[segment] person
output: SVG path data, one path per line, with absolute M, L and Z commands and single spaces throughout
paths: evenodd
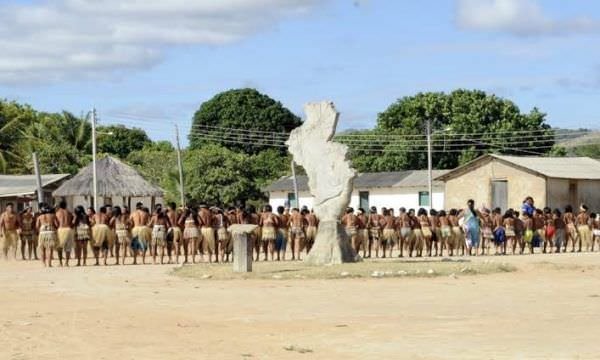
M 167 250 L 168 258 L 168 263 L 170 264 L 172 260 L 171 256 L 172 242 L 167 240 L 167 230 L 171 225 L 168 218 L 163 210 L 162 206 L 159 204 L 155 206 L 155 211 L 150 221 L 150 227 L 152 228 L 151 251 L 153 259 L 153 264 L 156 264 L 157 251 L 160 249 L 160 263 L 164 264 L 165 249 Z
M 375 257 L 378 258 L 379 257 L 379 253 L 381 234 L 381 225 L 382 217 L 377 213 L 377 209 L 374 205 L 370 209 L 368 218 L 367 223 L 367 227 L 369 235 L 368 242 L 368 253 L 367 257 L 371 259 L 373 248 L 375 251 Z
M 533 242 L 534 248 L 537 247 L 541 248 L 543 243 L 545 245 L 545 218 L 544 213 L 542 209 L 537 208 L 534 212 L 533 220 L 534 240 Z
M 396 220 L 391 213 L 389 209 L 385 208 L 382 208 L 383 214 L 383 219 L 381 220 L 381 224 L 383 228 L 382 237 L 382 258 L 386 258 L 387 254 L 385 253 L 389 252 L 389 257 L 392 257 L 393 253 L 393 248 L 397 242 L 397 225 Z M 400 248 L 400 252 L 402 255 L 402 248 Z
M 182 231 L 178 221 L 179 219 L 179 214 L 175 203 L 173 202 L 168 203 L 166 215 L 169 220 L 170 226 L 167 231 L 168 237 L 170 237 L 175 255 L 175 263 L 178 264 L 183 240 L 182 237 Z
M 229 227 L 228 219 L 225 215 L 222 209 L 214 206 L 212 210 L 213 214 L 213 223 L 214 233 L 217 235 L 218 251 L 217 257 L 220 255 L 220 261 L 223 262 L 229 261 L 229 251 L 231 239 L 230 233 L 228 231 L 228 225 Z
M 544 242 L 543 253 L 551 253 L 554 247 L 554 243 L 555 243 L 554 239 L 556 230 L 554 216 L 553 218 L 552 210 L 548 207 L 543 208 L 544 218 Z
M 553 212 L 553 218 L 555 229 L 554 240 L 555 252 L 560 253 L 564 246 L 564 251 L 566 251 L 566 224 L 564 218 L 559 209 L 555 209 Z
M 576 222 L 575 217 L 573 213 L 573 209 L 571 205 L 567 205 L 564 210 L 563 219 L 565 223 L 566 227 L 566 240 L 564 244 L 564 251 L 566 252 L 567 247 L 570 242 L 572 246 L 571 252 L 575 252 L 575 249 L 579 239 L 578 238 L 577 229 L 575 223 Z
M 440 231 L 440 257 L 443 253 L 443 249 L 445 246 L 448 256 L 453 256 L 454 245 L 453 241 L 452 230 L 445 210 L 440 210 L 438 214 L 439 227 Z
M 117 237 L 115 231 L 112 220 L 113 216 L 113 206 L 109 204 L 105 204 L 104 207 L 106 210 L 106 215 L 107 221 L 106 223 L 109 229 L 107 236 L 107 242 L 108 250 L 110 257 L 114 257 L 114 248 L 117 241 Z M 108 252 L 107 255 L 108 258 Z
M 448 220 L 452 228 L 453 238 L 454 238 L 453 243 L 456 250 L 456 254 L 458 255 L 458 250 L 461 249 L 462 251 L 462 255 L 464 255 L 464 249 L 465 239 L 463 231 L 459 223 L 458 216 L 458 210 L 454 209 L 450 209 L 449 212 Z
M 202 244 L 200 251 L 201 251 L 203 261 L 206 261 L 206 254 L 208 254 L 208 262 L 212 264 L 214 254 L 216 258 L 216 262 L 218 262 L 218 253 L 214 250 L 216 250 L 216 242 L 214 230 L 212 226 L 213 221 L 213 217 L 211 212 L 206 204 L 201 204 L 198 216 L 200 220 L 201 245 Z
M 404 207 L 399 208 L 399 214 L 396 227 L 399 229 L 398 237 L 399 241 L 398 245 L 399 251 L 399 257 L 402 258 L 405 247 L 411 242 L 413 237 L 412 228 L 412 223 L 411 218 Z
M 357 226 L 358 236 L 360 245 L 360 249 L 361 249 L 363 253 L 363 257 L 367 257 L 367 248 L 369 244 L 369 231 L 367 228 L 367 224 L 368 220 L 363 208 L 358 209 L 357 221 L 358 219 Z M 358 250 L 357 253 L 358 255 Z
M 314 209 L 312 209 L 306 213 L 305 217 L 307 225 L 306 230 L 306 253 L 308 254 L 312 248 L 316 239 L 319 224 L 319 220 L 314 212 Z
M 590 221 L 590 217 L 588 211 L 588 206 L 584 204 L 580 205 L 580 210 L 576 218 L 577 231 L 579 240 L 578 247 L 578 252 L 582 252 L 582 247 L 585 247 L 586 251 L 589 251 L 592 245 L 592 234 L 591 229 L 589 225 Z
M 535 211 L 534 202 L 533 198 L 531 196 L 527 196 L 524 200 L 522 204 L 521 211 L 521 213 L 526 214 L 527 214 L 530 219 L 533 219 Z
M 514 209 L 508 209 L 504 215 L 503 222 L 503 226 L 505 230 L 505 234 L 507 245 L 508 246 L 509 242 L 512 249 L 513 256 L 516 252 L 516 248 L 517 244 L 515 226 Z
M 76 266 L 81 266 L 81 261 L 83 258 L 83 266 L 86 266 L 88 244 L 91 238 L 91 228 L 89 218 L 85 212 L 85 210 L 82 205 L 75 207 L 73 222 L 73 226 L 75 229 L 75 256 L 77 260 Z
M 474 255 L 476 256 L 480 241 L 480 215 L 479 211 L 474 208 L 474 200 L 471 199 L 467 201 L 467 207 L 463 210 L 459 216 L 463 218 L 463 227 L 465 235 L 465 243 L 467 252 L 469 256 Z M 475 249 L 474 253 L 471 251 Z
M 597 213 L 593 213 L 589 215 L 591 219 L 592 237 L 593 235 L 592 241 L 591 250 L 593 253 L 595 246 L 597 242 L 600 249 L 600 217 Z
M 19 239 L 20 223 L 18 215 L 13 210 L 13 203 L 7 203 L 5 210 L 0 216 L 0 237 L 2 240 L 2 248 L 5 259 L 8 259 L 9 249 L 12 254 L 14 259 L 16 260 L 17 248 Z
M 527 246 L 531 254 L 533 254 L 533 246 L 534 228 L 534 224 L 533 219 L 528 212 L 524 212 L 522 221 L 524 230 L 523 239 L 521 243 L 521 249 L 519 253 L 524 254 L 524 248 Z
M 494 225 L 492 216 L 489 209 L 484 208 L 480 211 L 481 215 L 481 239 L 482 237 L 481 246 L 481 255 L 486 255 L 486 249 L 489 256 L 489 248 L 494 238 L 493 229 Z
M 513 211 L 514 226 L 515 236 L 515 242 L 516 246 L 520 249 L 520 254 L 524 253 L 523 252 L 522 250 L 524 247 L 524 242 L 523 244 L 524 236 L 524 224 L 520 217 L 520 213 L 517 211 Z
M 74 232 L 72 228 L 73 216 L 69 210 L 68 212 L 66 202 L 64 201 L 60 201 L 56 215 L 59 225 L 57 233 L 58 241 L 58 246 L 56 250 L 58 255 L 60 266 L 63 266 L 63 251 L 66 259 L 66 265 L 68 268 L 71 252 L 74 245 Z
M 41 213 L 36 222 L 36 229 L 39 235 L 38 238 L 39 243 L 42 250 L 42 259 L 44 266 L 52 267 L 53 250 L 57 247 L 58 241 L 56 231 L 58 227 L 58 222 L 55 216 L 53 208 L 43 203 L 40 203 Z
M 27 259 L 31 260 L 33 254 L 34 260 L 38 260 L 37 251 L 37 237 L 35 231 L 35 217 L 33 213 L 32 208 L 29 206 L 22 211 L 20 218 L 21 228 L 20 239 L 21 237 L 21 251 L 22 259 L 25 259 L 25 247 L 27 244 Z
M 266 204 L 263 208 L 263 211 L 260 216 L 259 224 L 262 228 L 261 231 L 262 251 L 264 254 L 264 261 L 268 261 L 269 254 L 272 261 L 276 260 L 275 259 L 275 244 L 277 236 L 278 218 L 277 216 L 273 214 L 271 205 Z
M 504 218 L 502 215 L 501 208 L 497 207 L 493 210 L 493 231 L 495 247 L 495 255 L 506 255 L 506 244 L 507 242 L 505 229 L 504 224 Z
M 438 241 L 441 237 L 439 225 L 438 212 L 434 209 L 430 209 L 429 214 L 429 221 L 431 228 L 432 235 L 431 240 L 431 248 L 435 250 L 435 256 L 442 256 L 441 251 L 441 241 Z M 431 256 L 431 251 L 429 251 L 429 256 Z
M 92 226 L 92 248 L 96 262 L 95 261 L 95 266 L 99 266 L 99 259 L 100 253 L 102 253 L 103 263 L 106 267 L 109 248 L 109 234 L 111 231 L 108 225 L 109 220 L 107 214 L 107 208 L 104 206 L 102 206 L 97 214 L 95 214 L 93 219 Z
M 225 215 L 226 215 L 228 227 L 227 229 L 229 236 L 228 246 L 226 250 L 226 256 L 228 262 L 231 256 L 232 258 L 233 250 L 233 237 L 230 228 L 231 225 L 237 224 L 238 219 L 236 215 L 236 211 L 235 207 L 229 207 L 228 210 Z M 278 255 L 279 257 L 279 253 L 278 251 Z
M 178 224 L 184 228 L 183 233 L 183 242 L 184 264 L 188 264 L 188 257 L 191 253 L 192 263 L 196 263 L 196 256 L 199 247 L 200 241 L 199 242 L 200 234 L 198 228 L 200 224 L 195 209 L 191 207 L 186 207 L 183 213 L 178 220 Z
M 136 205 L 136 210 L 131 213 L 130 217 L 130 221 L 133 225 L 131 233 L 132 234 L 131 245 L 131 251 L 133 258 L 133 265 L 137 265 L 137 257 L 141 252 L 142 258 L 142 263 L 145 264 L 145 258 L 146 252 L 151 241 L 152 233 L 148 225 L 150 216 L 147 208 L 143 206 L 143 203 L 139 202 Z
M 125 266 L 125 259 L 127 254 L 127 250 L 131 245 L 129 233 L 129 217 L 123 213 L 120 206 L 115 206 L 112 210 L 112 217 L 109 222 L 109 227 L 115 230 L 116 238 L 117 240 L 115 246 L 116 263 L 118 266 L 120 262 L 121 248 L 123 252 L 122 255 L 122 262 Z
M 432 241 L 433 233 L 431 224 L 426 209 L 420 208 L 417 214 L 417 217 L 420 225 L 421 237 L 424 244 L 420 244 L 425 246 L 427 256 L 432 256 Z M 422 248 L 421 250 L 417 249 L 417 253 L 422 253 Z
M 344 215 L 341 220 L 342 225 L 344 225 L 346 234 L 349 240 L 352 247 L 356 254 L 359 254 L 360 246 L 360 241 L 358 231 L 359 221 L 354 213 L 354 209 L 351 207 L 347 207 Z
M 291 244 L 292 254 L 292 260 L 301 260 L 301 253 L 304 247 L 304 242 L 305 238 L 304 229 L 306 225 L 306 220 L 301 214 L 298 208 L 293 208 L 289 220 L 289 225 L 290 231 L 289 240 Z

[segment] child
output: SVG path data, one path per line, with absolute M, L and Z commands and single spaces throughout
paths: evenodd
M 506 237 L 505 230 L 503 222 L 503 217 L 501 213 L 501 209 L 498 207 L 493 210 L 493 231 L 494 239 L 496 250 L 495 255 L 506 255 Z
M 543 209 L 544 227 L 544 240 L 543 253 L 551 253 L 554 245 L 555 227 L 553 215 L 551 210 L 548 206 Z
M 523 254 L 524 244 L 523 240 L 524 230 L 524 226 L 523 222 L 520 218 L 520 214 L 518 211 L 514 211 L 513 214 L 514 219 L 515 241 L 515 245 L 518 245 L 520 250 L 520 254 Z
M 553 213 L 553 218 L 555 230 L 554 238 L 555 252 L 560 253 L 562 247 L 564 244 L 566 250 L 565 238 L 566 234 L 566 224 L 561 213 L 559 209 L 555 209 Z
M 508 209 L 504 215 L 503 224 L 505 230 L 506 242 L 512 246 L 512 254 L 515 255 L 517 241 L 516 240 L 515 221 L 513 211 L 512 209 Z
M 533 225 L 533 220 L 528 213 L 524 212 L 523 215 L 523 227 L 524 231 L 523 236 L 523 240 L 521 243 L 521 249 L 520 253 L 523 254 L 525 246 L 529 247 L 530 254 L 533 254 L 533 238 L 534 234 L 533 229 L 534 223 Z
M 493 229 L 494 225 L 493 224 L 493 220 L 489 209 L 485 208 L 481 212 L 482 216 L 481 219 L 482 237 L 482 241 L 481 246 L 482 250 L 481 255 L 486 255 L 486 250 L 489 256 L 489 248 L 490 244 L 494 238 Z

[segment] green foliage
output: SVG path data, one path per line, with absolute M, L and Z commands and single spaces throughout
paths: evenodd
M 430 119 L 433 136 L 433 168 L 454 168 L 490 151 L 516 155 L 530 155 L 549 152 L 554 143 L 552 136 L 553 132 L 545 122 L 545 114 L 535 108 L 528 114 L 523 114 L 513 102 L 475 90 L 457 90 L 450 93 L 420 93 L 414 96 L 401 98 L 378 116 L 377 127 L 371 132 L 375 134 L 398 135 L 398 140 L 373 141 L 369 144 L 352 145 L 352 162 L 361 171 L 386 171 L 406 169 L 422 169 L 427 167 L 427 158 L 425 142 L 426 123 Z M 518 131 L 538 131 L 543 140 L 528 133 L 517 139 Z
M 0 173 L 4 173 L 9 172 L 14 173 L 13 165 L 21 161 L 16 153 L 17 140 L 21 137 L 21 133 L 25 127 L 34 122 L 36 118 L 36 113 L 32 108 L 26 105 L 21 105 L 15 102 L 0 100 Z
M 126 161 L 139 171 L 141 175 L 149 181 L 160 186 L 164 186 L 169 180 L 170 173 L 177 169 L 177 154 L 174 148 L 163 143 L 164 144 L 150 144 L 140 150 L 132 151 L 128 156 Z M 178 188 L 175 193 L 178 193 Z
M 582 145 L 575 147 L 571 149 L 573 155 L 580 156 L 590 157 L 596 159 L 600 159 L 600 144 L 590 144 L 586 145 Z
M 237 134 L 223 129 L 228 128 L 255 130 L 269 132 L 288 132 L 301 124 L 301 120 L 280 103 L 254 89 L 245 88 L 226 91 L 218 94 L 201 105 L 194 115 L 189 138 L 191 149 L 197 149 L 208 143 L 216 143 L 235 151 L 241 151 L 248 154 L 255 154 L 263 150 L 269 149 L 268 140 L 258 139 L 251 143 L 235 138 Z
M 150 139 L 147 135 L 144 130 L 137 128 L 128 128 L 123 125 L 114 125 L 110 126 L 98 127 L 98 151 L 104 153 L 108 153 L 124 159 L 133 151 L 139 150 L 152 143 Z

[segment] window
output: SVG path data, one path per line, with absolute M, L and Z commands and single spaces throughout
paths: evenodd
M 418 193 L 419 201 L 419 206 L 430 206 L 429 201 L 429 192 L 427 191 L 422 191 Z
M 368 211 L 369 207 L 369 192 L 367 191 L 360 191 L 359 194 L 359 208 L 362 208 L 366 210 L 364 211 Z
M 290 208 L 298 208 L 298 204 L 295 195 L 295 193 L 291 192 L 293 193 L 288 193 L 288 203 Z

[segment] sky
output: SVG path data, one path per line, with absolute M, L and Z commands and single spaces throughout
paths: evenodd
M 296 114 L 302 115 L 303 104 L 311 101 L 332 100 L 340 112 L 339 130 L 373 128 L 378 114 L 399 98 L 425 91 L 451 91 L 458 88 L 481 89 L 512 100 L 526 113 L 536 106 L 547 114 L 547 120 L 553 127 L 598 129 L 600 116 L 595 106 L 600 88 L 600 2 L 585 0 L 432 0 L 408 1 L 386 0 L 60 0 L 50 1 L 0 0 L 0 97 L 26 103 L 41 111 L 68 111 L 81 115 L 96 106 L 100 124 L 118 123 L 144 128 L 154 140 L 173 140 L 175 123 L 179 126 L 184 140 L 190 130 L 192 115 L 202 103 L 219 92 L 234 88 L 253 87 L 279 101 Z

